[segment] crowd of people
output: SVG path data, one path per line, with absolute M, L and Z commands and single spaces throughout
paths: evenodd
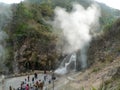
M 44 72 L 43 77 L 38 77 L 38 74 L 36 73 L 34 73 L 34 76 L 32 76 L 28 75 L 24 80 L 23 82 L 22 80 L 20 87 L 16 88 L 16 89 L 11 86 L 9 86 L 9 90 L 43 90 L 43 88 L 45 88 L 46 88 L 46 89 L 47 90 L 47 89 L 47 87 L 45 87 L 46 85 L 51 83 L 52 77 L 51 79 L 50 75 L 48 75 L 45 73 Z

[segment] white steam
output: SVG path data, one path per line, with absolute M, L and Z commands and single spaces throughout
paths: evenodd
M 5 43 L 6 45 L 5 40 L 7 37 L 8 39 L 8 37 L 4 30 L 5 26 L 8 24 L 12 17 L 12 15 L 11 6 L 9 5 L 4 4 L 0 4 L 0 70 L 4 70 L 5 72 L 6 67 L 5 69 L 4 61 L 6 57 L 5 52 Z
M 87 44 L 90 42 L 92 37 L 91 32 L 93 33 L 95 29 L 92 28 L 95 27 L 99 25 L 98 23 L 100 15 L 100 11 L 97 5 L 94 4 L 89 7 L 86 9 L 80 5 L 79 4 L 75 4 L 74 3 L 73 8 L 71 12 L 67 12 L 64 8 L 58 7 L 55 9 L 55 18 L 53 22 L 53 26 L 55 30 L 62 30 L 59 32 L 63 33 L 60 35 L 60 41 L 65 41 L 63 45 L 63 53 L 72 53 L 82 49 Z
M 99 25 L 100 10 L 98 6 L 94 4 L 93 4 L 89 7 L 86 9 L 80 5 L 78 4 L 74 4 L 71 12 L 67 12 L 64 8 L 57 7 L 55 10 L 55 17 L 52 25 L 56 31 L 57 32 L 59 31 L 60 42 L 59 40 L 58 45 L 58 50 L 60 50 L 64 53 L 62 54 L 68 54 L 77 53 L 76 56 L 77 54 L 76 58 L 72 64 L 71 63 L 71 58 L 68 63 L 67 61 L 66 63 L 67 59 L 63 60 L 63 62 L 66 62 L 64 66 L 61 67 L 61 65 L 56 71 L 55 69 L 55 73 L 60 74 L 65 74 L 73 69 L 76 69 L 74 70 L 79 71 L 81 69 L 85 69 L 87 66 L 87 50 L 89 46 L 89 44 L 92 38 L 92 34 L 93 36 Z M 75 66 L 70 70 L 69 69 L 70 64 Z M 79 51 L 81 52 L 78 52 Z

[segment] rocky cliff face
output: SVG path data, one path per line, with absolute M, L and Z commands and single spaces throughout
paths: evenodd
M 5 29 L 9 37 L 7 40 L 7 47 L 6 47 L 8 51 L 7 50 L 8 55 L 6 56 L 7 58 L 5 62 L 5 64 L 10 70 L 12 73 L 12 68 L 15 73 L 18 70 L 21 72 L 29 70 L 33 70 L 37 69 L 42 70 L 48 69 L 52 69 L 55 67 L 53 67 L 55 62 L 58 57 L 58 55 L 56 51 L 56 42 L 57 38 L 55 34 L 53 34 L 51 29 L 52 29 L 50 25 L 46 24 L 44 20 L 42 19 L 50 19 L 50 17 L 53 13 L 51 7 L 52 6 L 41 4 L 40 6 L 39 4 L 33 5 L 35 4 L 26 5 L 25 3 L 21 3 L 17 5 L 13 5 L 13 19 Z M 18 66 L 18 69 L 15 69 L 17 68 Z M 44 15 L 43 13 L 44 11 Z
M 119 18 L 116 22 L 108 26 L 106 26 L 106 27 L 103 34 L 97 37 L 98 38 L 93 38 L 93 39 L 90 45 L 88 52 L 88 59 L 89 63 L 88 61 L 89 65 L 90 65 L 95 62 L 104 62 L 102 63 L 107 62 L 111 62 L 120 55 L 120 48 L 119 44 L 120 46 L 120 40 L 119 42 L 120 38 L 120 34 L 119 36 L 120 32 L 120 20 Z
M 61 51 L 59 53 L 56 49 L 56 43 L 58 39 L 56 35 L 52 32 L 52 27 L 45 22 L 45 21 L 54 19 L 54 8 L 58 5 L 62 7 L 66 7 L 69 12 L 71 9 L 71 4 L 72 0 L 68 1 L 68 0 L 65 1 L 64 5 L 59 3 L 64 3 L 55 0 L 55 2 L 54 1 L 49 2 L 50 0 L 45 1 L 47 2 L 41 3 L 42 2 L 36 3 L 23 3 L 25 2 L 15 5 L 13 5 L 13 10 L 12 8 L 13 14 L 13 19 L 7 27 L 5 27 L 5 31 L 6 31 L 9 37 L 9 39 L 7 39 L 7 52 L 5 64 L 9 69 L 9 71 L 17 67 L 21 71 L 40 69 L 44 70 L 45 69 L 51 69 L 55 68 L 56 64 L 60 58 L 61 61 L 64 56 L 62 56 Z M 119 24 L 119 19 L 115 24 L 109 27 L 103 35 L 96 38 L 92 41 L 88 51 L 88 62 L 89 66 L 94 63 L 99 61 L 102 62 L 109 61 L 111 62 L 118 54 L 119 56 L 120 49 L 119 44 Z M 112 10 L 113 9 L 110 9 L 104 5 L 104 7 L 102 10 L 102 18 L 100 19 L 101 25 L 106 24 L 108 19 L 106 20 L 103 18 L 109 17 L 109 21 L 112 21 L 113 19 L 114 14 L 110 14 Z M 85 0 L 87 1 L 80 0 L 76 0 L 77 2 L 81 2 L 82 5 L 86 7 L 90 4 L 91 0 Z M 114 12 L 118 12 L 117 10 Z M 14 68 L 14 64 L 16 65 Z M 51 3 L 51 2 L 53 2 L 55 3 Z M 103 5 L 99 6 L 102 7 L 102 6 Z M 89 1 L 88 3 L 86 2 Z M 105 11 L 107 10 L 108 12 Z

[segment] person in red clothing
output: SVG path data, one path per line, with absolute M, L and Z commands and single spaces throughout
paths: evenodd
M 27 84 L 25 88 L 25 90 L 29 90 L 29 85 Z

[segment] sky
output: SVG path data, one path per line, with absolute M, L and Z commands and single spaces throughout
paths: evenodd
M 120 0 L 94 0 L 100 2 L 101 2 L 113 8 L 118 9 L 120 10 L 120 6 L 119 3 L 120 5 Z M 7 4 L 18 3 L 22 1 L 25 1 L 23 0 L 0 0 L 0 2 L 7 3 Z
M 20 3 L 21 1 L 25 1 L 23 0 L 0 0 L 0 2 L 8 4 L 16 3 Z
M 101 2 L 113 8 L 118 9 L 120 10 L 120 0 L 94 0 L 100 2 Z

